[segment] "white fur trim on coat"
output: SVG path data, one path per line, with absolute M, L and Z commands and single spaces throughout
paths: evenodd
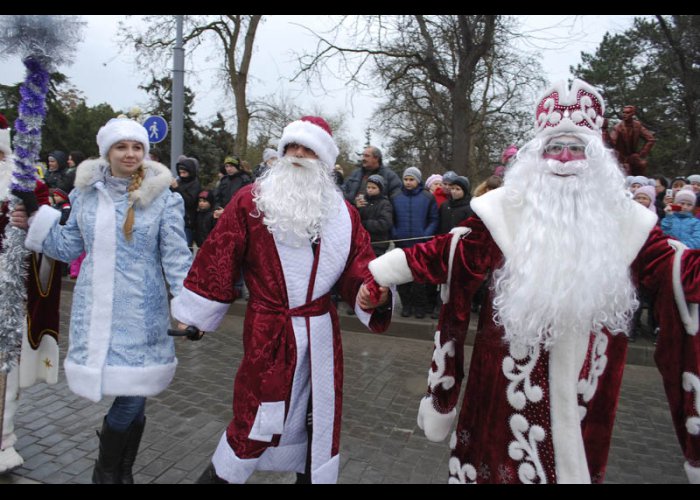
M 413 281 L 413 276 L 407 262 L 405 254 L 403 250 L 397 248 L 371 261 L 368 266 L 376 282 L 381 286 L 399 285 Z
M 467 227 L 460 226 L 452 229 L 450 232 L 453 236 L 450 243 L 450 249 L 448 263 L 448 271 L 446 283 L 440 286 L 440 292 L 442 303 L 445 304 L 449 302 L 450 288 L 454 256 L 456 251 L 456 247 L 460 239 L 470 233 L 471 229 Z
M 456 407 L 446 414 L 439 413 L 435 409 L 432 402 L 432 396 L 427 396 L 422 398 L 419 407 L 417 419 L 417 424 L 424 432 L 427 439 L 434 442 L 441 442 L 447 437 L 451 430 L 456 417 Z
M 58 223 L 61 217 L 61 212 L 47 205 L 42 205 L 36 213 L 31 218 L 28 232 L 25 241 L 25 248 L 42 254 L 42 249 L 43 243 L 53 226 Z
M 160 163 L 148 160 L 144 160 L 143 164 L 145 171 L 145 175 L 140 188 L 130 193 L 135 205 L 139 205 L 143 207 L 150 205 L 164 190 L 169 188 L 173 178 L 171 171 L 164 165 Z M 76 169 L 75 186 L 77 188 L 85 189 L 104 179 L 104 170 L 108 165 L 105 159 L 96 159 L 83 161 Z
M 323 128 L 310 122 L 301 120 L 297 120 L 286 126 L 284 130 L 278 146 L 278 154 L 280 158 L 284 156 L 284 152 L 287 145 L 291 143 L 296 143 L 313 150 L 319 158 L 331 170 L 335 167 L 336 159 L 339 153 L 338 147 L 332 137 Z
M 682 254 L 688 248 L 681 242 L 670 238 L 667 243 L 674 249 L 675 253 L 672 271 L 672 284 L 675 301 L 683 324 L 687 334 L 692 335 L 696 335 L 700 327 L 699 306 L 695 303 L 687 304 L 681 280 L 681 262 Z
M 182 323 L 195 326 L 202 331 L 209 332 L 216 330 L 224 318 L 230 306 L 230 304 L 207 299 L 183 287 L 181 292 L 171 300 L 171 314 L 174 318 Z
M 700 484 L 700 467 L 694 467 L 686 461 L 684 464 L 684 468 L 690 484 Z

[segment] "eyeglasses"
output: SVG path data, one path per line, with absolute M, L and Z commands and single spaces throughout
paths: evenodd
M 544 149 L 545 153 L 554 155 L 562 153 L 564 149 L 568 149 L 571 154 L 576 155 L 584 155 L 586 146 L 580 143 L 562 143 L 554 142 L 546 145 Z

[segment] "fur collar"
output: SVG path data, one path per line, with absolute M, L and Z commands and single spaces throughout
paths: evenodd
M 149 205 L 165 190 L 169 188 L 173 177 L 169 169 L 164 165 L 160 163 L 148 160 L 144 160 L 145 176 L 139 189 L 132 193 L 134 204 L 144 207 Z M 87 160 L 81 163 L 76 169 L 75 187 L 83 189 L 83 190 L 93 188 L 97 182 L 104 180 L 108 167 L 108 163 L 104 158 L 92 160 Z
M 514 234 L 522 216 L 521 212 L 515 207 L 511 206 L 506 199 L 504 188 L 498 188 L 490 191 L 481 196 L 472 198 L 470 205 L 473 210 L 482 220 L 506 258 L 512 255 Z M 632 262 L 646 241 L 657 220 L 657 215 L 630 198 L 631 208 L 620 225 L 620 239 L 618 243 L 624 244 L 628 263 Z

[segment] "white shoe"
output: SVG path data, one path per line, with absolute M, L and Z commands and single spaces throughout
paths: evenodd
M 23 458 L 17 453 L 14 447 L 10 446 L 0 451 L 0 473 L 4 473 L 12 470 L 22 465 L 24 462 Z

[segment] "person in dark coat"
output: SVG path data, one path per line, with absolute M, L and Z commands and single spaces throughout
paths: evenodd
M 384 178 L 386 182 L 384 193 L 390 198 L 400 191 L 402 184 L 401 180 L 395 172 L 383 164 L 382 155 L 381 151 L 375 146 L 367 146 L 364 151 L 362 157 L 362 165 L 355 170 L 343 181 L 342 188 L 343 195 L 347 201 L 359 208 L 357 200 L 358 195 L 365 192 L 367 181 L 370 175 L 379 174 Z
M 235 156 L 229 156 L 224 160 L 224 164 L 221 170 L 223 175 L 214 193 L 215 203 L 215 210 L 214 217 L 217 218 L 221 216 L 225 207 L 236 192 L 244 186 L 252 183 L 254 179 L 242 169 L 240 157 Z
M 176 165 L 178 176 L 171 184 L 171 191 L 179 193 L 183 197 L 185 208 L 185 230 L 188 246 L 192 249 L 194 227 L 197 213 L 198 197 L 201 190 L 201 185 L 197 176 L 197 172 L 199 168 L 199 161 L 195 158 L 191 158 L 181 155 L 178 159 Z
M 209 190 L 202 190 L 198 196 L 198 205 L 196 214 L 196 218 L 194 230 L 194 240 L 198 248 L 201 248 L 207 237 L 216 224 L 216 220 L 213 215 L 214 211 L 214 199 L 213 192 Z
M 47 170 L 44 176 L 44 183 L 48 186 L 50 194 L 56 188 L 60 189 L 66 193 L 70 193 L 73 187 L 73 180 L 68 170 L 67 154 L 62 151 L 57 150 L 50 153 L 47 158 Z
M 453 181 L 450 187 L 451 194 L 450 199 L 441 205 L 439 210 L 440 222 L 438 234 L 443 234 L 447 233 L 461 222 L 471 216 L 473 213 L 470 207 L 471 196 L 470 193 L 470 184 L 468 179 L 463 176 L 458 176 Z
M 373 175 L 368 178 L 366 192 L 365 196 L 367 204 L 361 208 L 358 209 L 361 217 L 362 224 L 369 234 L 372 248 L 376 256 L 384 254 L 389 246 L 389 241 L 393 224 L 393 206 L 389 199 L 384 195 L 385 181 L 383 177 L 379 175 Z

